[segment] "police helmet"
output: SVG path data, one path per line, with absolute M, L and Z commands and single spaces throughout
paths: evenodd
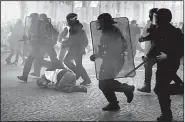
M 149 15 L 150 21 L 154 20 L 153 19 L 153 14 L 156 13 L 157 13 L 158 9 L 159 8 L 152 8 L 151 10 L 150 8 Z
M 172 14 L 170 10 L 165 8 L 161 8 L 163 9 L 159 9 L 157 12 L 158 20 L 160 22 L 166 23 L 170 23 L 172 19 Z
M 137 24 L 137 21 L 136 20 L 132 20 L 131 23 L 132 24 Z
M 40 15 L 37 13 L 32 13 L 31 12 L 30 17 L 38 17 Z
M 40 19 L 44 19 L 43 20 L 47 19 L 47 15 L 43 13 L 39 15 Z
M 104 14 L 100 14 L 97 19 L 99 20 L 103 20 L 105 23 L 109 24 L 113 24 L 118 23 L 114 21 L 112 17 L 109 13 L 102 13 Z

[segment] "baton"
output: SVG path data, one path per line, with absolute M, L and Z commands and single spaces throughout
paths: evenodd
M 130 76 L 129 75 L 140 67 L 148 61 L 148 59 L 145 60 L 140 64 L 128 73 L 124 76 L 126 77 Z

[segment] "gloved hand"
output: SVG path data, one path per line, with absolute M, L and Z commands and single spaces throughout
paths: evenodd
M 142 61 L 146 61 L 148 58 L 149 57 L 142 56 Z
M 138 41 L 140 42 L 144 42 L 144 41 L 143 37 L 140 37 Z
M 90 56 L 90 60 L 93 61 L 95 61 L 95 54 L 94 54 Z

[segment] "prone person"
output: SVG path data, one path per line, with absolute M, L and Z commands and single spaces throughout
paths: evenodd
M 65 68 L 62 62 L 60 62 L 57 58 L 56 61 L 52 63 L 50 67 L 46 69 L 45 73 L 37 80 L 37 85 L 41 87 L 53 88 L 58 91 L 66 92 L 67 93 L 78 92 L 82 92 L 87 93 L 87 89 L 85 87 L 76 85 L 76 76 L 74 72 L 69 69 Z

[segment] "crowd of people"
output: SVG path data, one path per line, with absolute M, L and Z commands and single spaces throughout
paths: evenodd
M 55 88 L 57 90 L 70 93 L 73 92 L 87 92 L 87 88 L 83 85 L 91 84 L 91 80 L 86 70 L 82 64 L 83 57 L 86 53 L 86 48 L 92 49 L 89 47 L 90 37 L 90 26 L 86 23 L 81 23 L 78 19 L 78 15 L 74 13 L 71 13 L 66 16 L 66 23 L 54 25 L 51 22 L 50 18 L 45 14 L 32 13 L 29 17 L 30 19 L 30 25 L 25 34 L 23 22 L 20 19 L 11 30 L 11 34 L 7 40 L 8 40 L 11 51 L 6 60 L 7 64 L 11 64 L 11 58 L 15 53 L 17 57 L 14 64 L 18 62 L 17 58 L 20 54 L 24 63 L 24 66 L 22 75 L 17 77 L 20 80 L 27 82 L 32 65 L 34 65 L 34 72 L 30 74 L 39 77 L 37 82 L 38 86 Z M 130 30 L 133 55 L 135 58 L 136 50 L 146 53 L 142 60 L 147 60 L 145 67 L 145 86 L 137 91 L 151 93 L 151 88 L 152 66 L 157 62 L 156 81 L 156 85 L 154 90 L 158 98 L 162 115 L 156 120 L 161 121 L 172 121 L 171 103 L 170 96 L 171 95 L 182 93 L 184 88 L 183 82 L 176 73 L 180 65 L 180 60 L 184 55 L 182 52 L 184 48 L 182 46 L 184 38 L 183 30 L 183 23 L 179 23 L 179 27 L 175 27 L 171 22 L 172 16 L 170 9 L 160 8 L 162 9 L 154 8 L 149 11 L 149 20 L 146 25 L 146 27 L 140 27 L 135 19 L 130 22 Z M 120 71 L 121 71 L 125 61 L 125 56 L 128 52 L 128 45 L 123 35 L 120 31 L 114 24 L 116 23 L 109 13 L 102 13 L 97 18 L 97 22 L 99 26 L 97 29 L 101 30 L 100 44 L 97 52 L 90 56 L 90 60 L 94 61 L 98 58 L 102 58 L 102 63 L 100 67 L 99 78 L 99 88 L 109 103 L 109 104 L 101 109 L 105 111 L 115 111 L 120 109 L 119 102 L 117 99 L 115 92 L 123 92 L 127 98 L 127 102 L 130 103 L 133 101 L 135 86 L 122 83 L 115 79 Z M 28 54 L 25 60 L 22 43 L 29 43 L 30 50 L 27 50 Z M 143 42 L 148 40 L 149 42 L 145 50 L 141 48 L 140 42 Z M 83 81 L 80 85 L 76 85 L 76 81 L 81 77 Z M 40 75 L 42 66 L 47 68 L 43 75 Z M 58 55 L 54 45 L 60 45 L 59 53 Z M 44 58 L 46 54 L 50 57 L 50 61 L 45 60 Z M 173 79 L 176 84 L 170 84 Z
M 150 20 L 148 20 L 145 24 L 137 23 L 137 20 L 134 20 L 130 21 L 130 29 L 132 38 L 133 52 L 135 57 L 137 50 L 141 53 L 147 54 L 146 53 L 150 46 L 148 43 L 149 42 L 143 42 L 145 43 L 144 45 L 146 46 L 142 47 L 141 44 L 136 40 L 138 40 L 140 36 L 144 34 L 146 29 L 150 23 Z M 25 26 L 25 22 L 23 20 L 19 19 L 16 21 L 18 22 L 12 22 L 8 21 L 7 23 L 3 23 L 3 24 L 1 27 L 1 47 L 5 47 L 5 48 L 10 50 L 12 52 L 11 55 L 17 54 L 16 56 L 16 61 L 12 63 L 11 64 L 8 60 L 7 64 L 11 65 L 12 64 L 17 64 L 17 60 L 19 56 L 18 55 L 19 51 L 16 53 L 15 48 L 14 50 L 13 52 L 11 44 L 13 43 L 18 44 L 18 43 L 14 43 L 17 41 L 15 40 L 11 40 L 11 39 L 13 36 L 14 35 L 12 31 L 14 27 L 16 31 L 16 29 L 14 26 L 17 24 L 15 23 L 19 23 L 18 21 L 22 21 L 21 24 L 22 22 L 21 26 Z M 87 47 L 86 48 L 86 52 L 88 53 L 92 53 L 93 49 L 91 39 L 92 41 L 90 29 L 90 24 L 86 22 L 82 22 L 83 28 L 85 31 L 88 37 L 89 42 Z M 56 25 L 55 22 L 52 22 L 52 24 L 56 29 L 59 32 L 63 31 L 67 24 L 65 21 L 58 21 Z M 171 22 L 172 25 L 177 28 L 180 28 L 184 34 L 184 23 L 182 22 L 176 23 L 178 22 Z M 22 53 L 27 53 L 23 51 L 23 46 L 20 47 L 21 42 L 19 42 L 19 48 L 20 49 L 22 49 Z M 22 56 L 20 55 L 22 57 L 23 63 L 21 64 L 24 64 L 24 61 Z M 27 55 L 25 54 L 23 55 L 27 57 Z M 56 49 L 57 51 L 57 47 L 56 45 Z M 19 39 L 22 40 L 22 38 Z

